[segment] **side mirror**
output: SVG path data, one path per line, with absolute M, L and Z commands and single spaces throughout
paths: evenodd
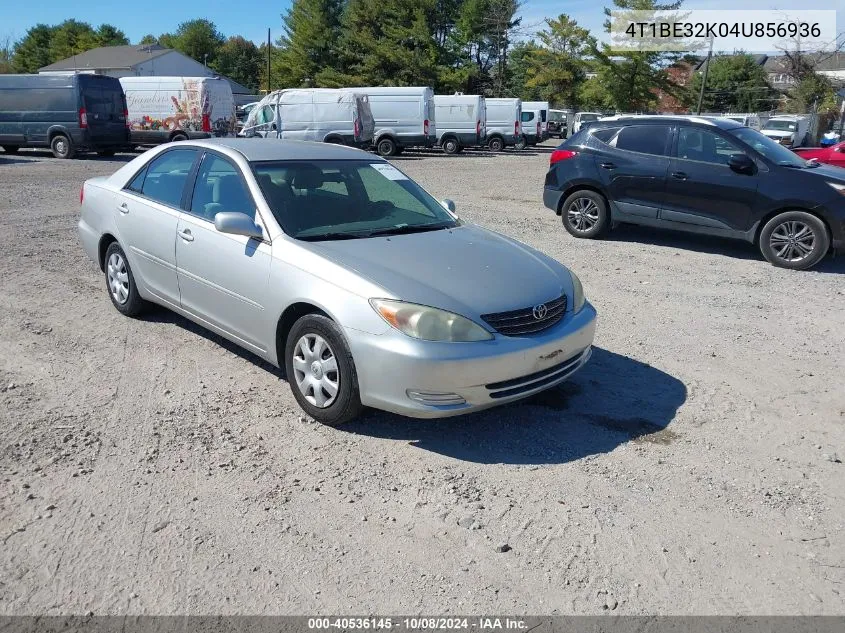
M 254 221 L 254 220 L 244 213 L 238 212 L 221 212 L 216 214 L 214 222 L 216 230 L 222 233 L 241 235 L 257 239 L 263 239 L 263 233 L 261 229 Z
M 731 169 L 736 172 L 749 175 L 754 173 L 756 165 L 752 159 L 742 152 L 738 154 L 732 154 L 729 159 L 728 164 Z
M 439 203 L 448 211 L 454 215 L 456 211 L 456 206 L 454 202 L 450 199 L 444 199 Z

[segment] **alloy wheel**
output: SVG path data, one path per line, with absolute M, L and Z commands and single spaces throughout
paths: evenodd
M 333 351 L 326 340 L 320 335 L 313 333 L 302 335 L 295 347 L 292 361 L 296 383 L 301 393 L 309 403 L 319 408 L 326 408 L 332 405 L 338 395 L 340 376 L 337 361 Z
M 593 228 L 599 221 L 599 209 L 596 203 L 589 198 L 583 197 L 576 199 L 571 203 L 567 212 L 567 218 L 570 225 L 576 230 L 580 232 L 586 232 Z
M 125 304 L 129 296 L 129 278 L 125 260 L 119 253 L 112 253 L 107 262 L 107 273 L 109 288 L 113 298 L 117 303 L 121 305 Z
M 787 262 L 799 262 L 807 258 L 813 253 L 816 243 L 816 235 L 812 228 L 803 222 L 794 220 L 789 220 L 775 227 L 770 236 L 769 243 L 776 257 Z

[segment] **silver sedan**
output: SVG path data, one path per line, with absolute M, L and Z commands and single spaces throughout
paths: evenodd
M 137 316 L 148 302 L 165 306 L 284 369 L 295 398 L 308 415 L 334 426 L 356 417 L 365 405 L 423 419 L 461 414 L 520 399 L 562 382 L 589 360 L 596 314 L 577 277 L 560 263 L 519 242 L 459 220 L 450 201 L 437 202 L 408 176 L 385 160 L 354 149 L 323 144 L 243 139 L 217 139 L 164 145 L 135 158 L 111 176 L 89 179 L 82 188 L 79 233 L 85 252 L 103 269 L 109 296 L 116 309 L 127 316 Z

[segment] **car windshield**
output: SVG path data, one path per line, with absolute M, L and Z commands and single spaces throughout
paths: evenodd
M 599 119 L 599 115 L 598 114 L 590 113 L 581 113 L 580 118 L 581 121 L 595 121 Z
M 796 123 L 792 121 L 778 120 L 770 120 L 765 126 L 767 129 L 781 131 L 794 131 L 796 128 Z
M 273 161 L 252 163 L 252 167 L 269 207 L 285 232 L 294 238 L 311 241 L 362 238 L 378 235 L 410 233 L 451 228 L 461 224 L 418 185 L 390 163 L 370 160 L 321 161 Z
M 751 147 L 760 154 L 779 165 L 791 167 L 808 167 L 807 162 L 796 154 L 758 131 L 747 127 L 740 127 L 728 130 L 732 134 Z
M 549 121 L 560 122 L 565 121 L 566 117 L 565 118 L 565 113 L 552 111 L 549 115 Z

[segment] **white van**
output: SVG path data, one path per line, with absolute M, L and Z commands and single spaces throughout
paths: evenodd
M 208 77 L 146 77 L 123 77 L 119 80 L 126 97 L 131 143 L 135 145 L 146 145 L 212 136 L 226 136 L 234 134 L 236 129 L 236 108 L 230 85 L 225 79 Z
M 435 121 L 434 93 L 430 87 L 354 87 L 348 89 L 367 95 L 375 122 L 374 145 L 378 153 L 383 156 L 394 155 L 409 147 L 433 147 L 437 140 Z
M 539 143 L 549 138 L 549 134 L 547 126 L 550 109 L 548 101 L 523 101 L 522 104 L 523 112 L 526 110 L 535 110 L 539 112 L 539 120 L 541 128 L 541 132 L 539 136 Z
M 347 89 L 288 89 L 275 91 L 264 97 L 250 112 L 241 132 L 241 136 L 261 136 L 267 138 L 314 141 L 341 144 L 363 148 L 369 148 L 373 142 L 374 121 L 366 95 Z
M 516 98 L 485 98 L 487 114 L 487 131 L 484 144 L 492 151 L 501 151 L 508 146 L 515 146 L 521 138 L 521 100 Z
M 602 113 L 594 112 L 577 112 L 574 116 L 572 123 L 569 127 L 568 133 L 568 137 L 571 137 L 581 129 L 582 123 L 596 121 L 604 118 Z
M 435 117 L 437 124 L 438 144 L 448 154 L 454 154 L 460 152 L 463 148 L 479 146 L 484 138 L 486 130 L 486 112 L 485 97 L 477 95 L 434 95 Z
M 521 127 L 522 135 L 515 147 L 518 149 L 524 149 L 527 145 L 535 146 L 543 140 L 541 118 L 541 111 L 534 109 L 527 109 L 523 103 L 523 108 L 521 114 Z
M 790 148 L 797 147 L 807 144 L 809 137 L 810 117 L 806 115 L 778 115 L 769 119 L 762 127 L 761 133 L 782 145 Z

